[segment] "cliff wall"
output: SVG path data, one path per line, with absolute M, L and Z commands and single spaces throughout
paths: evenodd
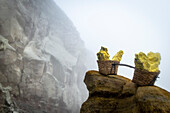
M 57 6 L 53 0 L 0 0 L 0 34 L 3 38 L 8 40 L 8 43 L 16 50 L 7 49 L 0 52 L 0 83 L 5 87 L 9 86 L 13 88 L 11 92 L 19 107 L 26 112 L 32 113 L 28 111 L 31 107 L 34 113 L 37 109 L 41 110 L 38 112 L 63 113 L 78 113 L 82 102 L 86 99 L 88 94 L 85 86 L 83 82 L 84 74 L 87 70 L 93 63 L 93 56 L 89 56 L 90 52 L 85 48 L 84 43 L 81 39 L 76 29 L 72 23 L 62 10 Z M 86 63 L 88 59 L 89 63 Z

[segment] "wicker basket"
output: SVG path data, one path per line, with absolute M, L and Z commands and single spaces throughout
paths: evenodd
M 135 69 L 135 70 L 132 82 L 133 82 L 139 85 L 140 86 L 149 86 L 147 85 L 151 86 L 154 85 L 155 82 L 157 77 L 158 77 L 158 76 L 160 72 L 161 71 L 157 72 L 151 72 L 144 70 L 139 69 Z
M 112 75 L 112 74 L 117 74 L 117 71 L 118 71 L 118 65 L 115 66 L 115 68 L 114 67 L 112 68 L 112 64 L 116 63 L 115 64 L 119 64 L 120 62 L 117 61 L 113 61 L 113 60 L 99 61 L 99 60 L 96 61 L 98 62 L 98 68 L 99 68 L 99 71 L 101 74 L 104 74 L 104 75 Z M 112 70 L 112 72 L 111 71 Z M 112 69 L 111 68 L 112 68 Z M 115 69 L 115 70 L 114 70 Z

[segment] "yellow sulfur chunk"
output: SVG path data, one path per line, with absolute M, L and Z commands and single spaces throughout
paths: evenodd
M 160 65 L 157 63 L 150 65 L 149 71 L 152 72 L 158 72 L 159 70 L 158 66 Z
M 147 59 L 147 55 L 146 57 L 145 53 L 141 52 L 139 53 L 139 57 L 138 57 L 141 62 L 142 63 L 144 63 Z
M 150 65 L 146 60 L 143 64 L 143 69 L 150 71 L 149 68 L 150 70 Z
M 146 69 L 148 66 L 147 61 L 146 63 L 147 57 L 145 54 L 146 53 L 140 52 L 139 54 L 135 54 L 135 64 L 136 68 L 141 69 Z M 145 66 L 144 67 L 144 65 L 145 65 Z
M 118 53 L 117 51 L 117 54 L 113 56 L 112 60 L 117 61 L 119 61 L 120 63 L 123 53 L 123 51 L 121 49 Z
M 150 65 L 149 71 L 152 72 L 158 72 L 159 70 L 158 66 L 159 66 L 161 58 L 160 53 L 156 53 L 150 52 L 147 54 L 148 58 L 148 62 Z
M 139 69 L 143 69 L 143 65 L 139 59 L 138 55 L 139 56 L 138 54 L 135 54 L 135 67 Z
M 150 52 L 147 54 L 150 64 L 158 62 L 156 63 L 160 63 L 161 58 L 160 53 L 156 53 Z
M 101 48 L 99 52 L 97 53 L 98 59 L 98 60 L 102 61 L 105 60 L 109 60 L 110 54 L 109 56 L 108 49 L 102 46 L 101 47 Z
M 159 67 L 158 69 L 160 63 L 160 59 L 161 59 L 160 53 L 156 53 L 150 52 L 147 54 L 147 56 L 142 52 L 138 53 L 140 54 L 135 54 L 135 67 L 137 68 L 146 70 L 150 72 L 158 72 L 159 71 Z

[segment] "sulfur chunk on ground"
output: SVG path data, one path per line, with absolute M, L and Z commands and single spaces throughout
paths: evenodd
M 108 49 L 102 46 L 101 47 L 101 48 L 99 52 L 97 54 L 98 60 L 102 61 L 105 60 L 109 60 L 110 54 L 109 56 Z
M 112 60 L 117 61 L 119 61 L 120 63 L 123 53 L 123 51 L 121 49 L 118 53 L 117 51 L 117 54 L 113 56 Z

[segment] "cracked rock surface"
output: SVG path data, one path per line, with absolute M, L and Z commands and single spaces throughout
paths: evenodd
M 15 51 L 8 49 L 5 50 L 1 49 L 0 54 L 0 83 L 5 87 L 9 86 L 12 88 L 11 93 L 15 101 L 20 109 L 25 113 L 79 113 L 81 105 L 88 95 L 85 85 L 83 82 L 84 74 L 88 68 L 92 67 L 94 57 L 89 55 L 92 54 L 85 48 L 84 43 L 81 39 L 76 29 L 72 23 L 62 10 L 57 6 L 53 0 L 0 0 L 0 35 L 7 39 L 10 46 L 14 48 Z
M 170 111 L 170 93 L 156 86 L 149 86 L 139 87 L 129 79 L 119 75 L 112 75 L 106 76 L 101 74 L 97 71 L 88 71 L 86 74 L 84 81 L 89 91 L 89 97 L 82 105 L 80 113 L 169 113 Z

